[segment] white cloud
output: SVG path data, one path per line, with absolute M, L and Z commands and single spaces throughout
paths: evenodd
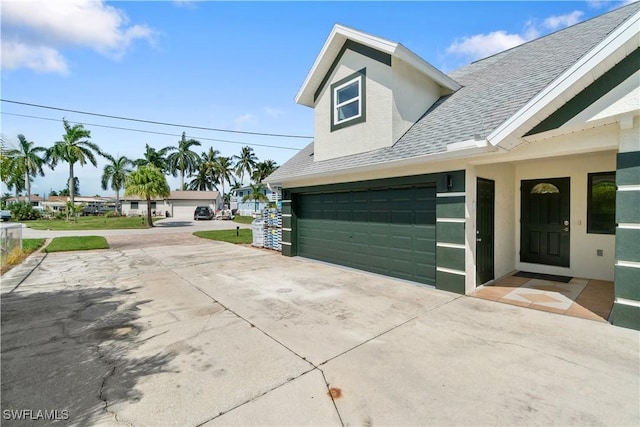
M 27 68 L 37 72 L 54 72 L 64 74 L 68 74 L 68 67 L 66 62 L 60 53 L 51 47 L 27 45 L 23 43 L 15 41 L 9 41 L 3 38 L 1 44 L 2 68 L 7 69 Z
M 520 33 L 509 33 L 503 30 L 499 30 L 486 34 L 477 34 L 456 39 L 446 50 L 447 55 L 459 58 L 466 62 L 470 62 L 487 57 L 492 55 L 517 46 L 521 44 L 539 37 L 549 32 L 561 29 L 575 24 L 579 22 L 584 13 L 576 10 L 568 14 L 548 17 L 540 24 L 534 20 L 528 20 Z
M 234 120 L 234 125 L 235 129 L 240 129 L 244 125 L 248 123 L 250 123 L 254 121 L 254 116 L 249 113 L 241 115 Z
M 285 111 L 281 109 L 270 107 L 264 107 L 264 111 L 269 117 L 276 118 L 282 117 L 284 115 Z
M 9 58 L 15 69 L 21 66 L 30 68 L 27 62 L 18 62 L 25 55 L 18 55 L 15 46 L 23 46 L 23 50 L 29 51 L 34 55 L 42 54 L 41 63 L 47 63 L 47 56 L 51 57 L 54 50 L 58 59 L 64 61 L 59 50 L 67 46 L 77 46 L 91 49 L 111 58 L 120 60 L 135 40 L 142 39 L 153 43 L 156 33 L 146 25 L 130 25 L 129 20 L 124 12 L 112 6 L 107 5 L 101 0 L 66 0 L 62 1 L 38 0 L 36 1 L 11 1 L 3 2 L 2 9 L 3 69 L 5 65 L 5 52 L 10 55 L 17 53 Z M 60 71 L 54 67 L 43 67 L 39 67 L 40 71 Z M 31 63 L 39 61 L 32 57 Z
M 453 42 L 447 49 L 447 53 L 464 56 L 471 61 L 486 57 L 521 44 L 527 41 L 521 35 L 515 34 L 509 34 L 504 31 L 497 31 L 487 34 L 479 34 L 468 37 L 464 37 Z
M 584 12 L 576 10 L 568 14 L 556 16 L 552 16 L 545 19 L 543 23 L 544 27 L 548 29 L 553 31 L 573 25 L 579 22 Z

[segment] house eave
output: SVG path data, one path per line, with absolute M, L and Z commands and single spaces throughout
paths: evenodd
M 573 65 L 527 103 L 519 110 L 494 130 L 487 138 L 491 145 L 510 150 L 524 142 L 521 136 L 531 129 L 559 107 L 558 100 L 569 100 L 587 86 L 592 83 L 614 65 L 610 62 L 612 58 L 618 62 L 640 46 L 640 37 L 638 37 L 638 27 L 640 23 L 640 12 L 637 12 Z
M 447 145 L 447 151 L 384 162 L 340 169 L 340 175 L 347 174 L 351 174 L 414 166 L 422 164 L 430 164 L 442 161 L 476 156 L 496 151 L 496 148 L 492 146 L 485 140 L 470 140 Z M 290 182 L 325 178 L 338 176 L 335 170 L 327 171 L 289 177 L 265 181 L 272 185 L 278 185 L 284 187 Z

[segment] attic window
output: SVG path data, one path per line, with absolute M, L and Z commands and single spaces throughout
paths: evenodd
M 342 79 L 331 85 L 331 101 L 332 105 L 331 120 L 331 131 L 337 130 L 354 124 L 364 122 L 366 117 L 365 99 L 366 87 L 365 83 L 366 69 L 363 69 L 355 73 Z

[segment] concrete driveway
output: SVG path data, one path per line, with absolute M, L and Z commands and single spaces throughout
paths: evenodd
M 174 240 L 133 248 L 34 256 L 2 277 L 2 425 L 45 425 L 38 415 L 58 416 L 64 425 L 463 425 L 640 425 L 639 333 L 606 324 L 456 295 L 403 282 L 299 259 L 285 258 L 274 252 L 216 242 Z

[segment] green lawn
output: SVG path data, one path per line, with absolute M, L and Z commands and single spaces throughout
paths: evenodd
M 243 224 L 250 224 L 253 222 L 254 218 L 251 216 L 243 216 L 235 215 L 233 221 L 235 222 Z
M 253 240 L 252 233 L 252 229 L 239 229 L 239 236 L 236 235 L 236 230 L 223 230 L 203 231 L 199 231 L 192 233 L 197 237 L 237 244 L 250 244 Z
M 51 252 L 72 251 L 83 250 L 108 249 L 109 246 L 105 238 L 101 236 L 72 236 L 68 237 L 60 237 L 54 238 L 44 250 L 49 253 Z
M 32 238 L 30 239 L 23 239 L 22 242 L 22 248 L 25 253 L 29 254 L 37 250 L 38 249 L 45 243 L 46 239 L 40 238 L 41 239 L 36 238 Z
M 109 218 L 102 216 L 84 216 L 78 218 L 78 222 L 62 220 L 41 220 L 23 221 L 26 226 L 35 230 L 91 230 L 114 229 L 141 229 L 148 228 L 146 224 L 146 217 L 113 217 Z

